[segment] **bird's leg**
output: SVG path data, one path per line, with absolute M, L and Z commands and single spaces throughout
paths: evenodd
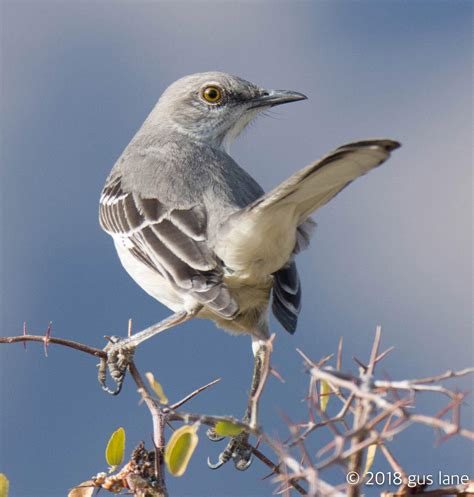
M 258 425 L 258 404 L 268 377 L 268 374 L 270 370 L 270 357 L 272 349 L 272 339 L 265 340 L 257 339 L 252 339 L 252 348 L 254 355 L 254 367 L 251 388 L 248 401 L 248 404 L 244 418 L 244 422 L 248 423 L 252 429 L 256 429 Z
M 247 408 L 242 421 L 247 424 L 252 428 L 258 428 L 258 404 L 266 382 L 270 368 L 270 358 L 272 347 L 271 340 L 262 340 L 253 338 L 252 343 L 252 347 L 254 355 L 254 366 L 251 387 L 249 395 Z M 252 452 L 248 442 L 249 437 L 249 433 L 244 431 L 230 440 L 227 446 L 219 456 L 218 462 L 214 464 L 208 460 L 208 466 L 212 469 L 217 469 L 230 460 L 233 459 L 235 466 L 238 470 L 245 470 L 250 466 L 252 459 Z M 208 431 L 208 437 L 212 440 L 220 440 L 213 429 Z
M 107 354 L 107 359 L 100 359 L 98 374 L 98 380 L 104 391 L 113 395 L 120 393 L 129 363 L 132 361 L 135 349 L 140 343 L 165 330 L 178 325 L 187 321 L 195 316 L 199 309 L 192 311 L 182 311 L 174 314 L 160 322 L 149 327 L 127 338 L 123 338 L 115 336 L 109 337 L 109 342 L 104 349 Z M 115 383 L 115 389 L 110 389 L 106 384 L 107 368 L 112 379 Z

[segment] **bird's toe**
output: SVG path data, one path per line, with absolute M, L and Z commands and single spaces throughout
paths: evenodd
M 248 433 L 245 432 L 231 438 L 223 452 L 219 456 L 217 463 L 212 463 L 208 458 L 208 467 L 212 469 L 218 469 L 230 460 L 233 460 L 235 468 L 240 471 L 243 471 L 249 468 L 252 462 L 252 448 L 248 441 Z
M 217 434 L 214 428 L 212 427 L 211 427 L 206 431 L 206 435 L 209 440 L 213 442 L 218 442 L 224 439 L 226 437 Z
M 107 354 L 107 358 L 101 358 L 99 365 L 98 376 L 98 380 L 103 390 L 111 395 L 115 395 L 119 394 L 122 388 L 127 369 L 133 358 L 135 347 L 126 344 L 127 340 L 117 336 L 107 337 L 109 341 L 104 350 Z M 106 383 L 107 375 L 107 370 L 115 384 L 114 388 L 110 388 Z

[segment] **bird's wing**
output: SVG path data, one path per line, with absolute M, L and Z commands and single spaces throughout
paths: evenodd
M 207 241 L 207 214 L 203 206 L 198 205 L 185 209 L 173 209 L 168 207 L 157 198 L 143 198 L 137 192 L 127 191 L 123 188 L 120 175 L 112 175 L 105 184 L 100 201 L 99 220 L 103 229 L 122 244 L 136 258 L 138 263 L 144 264 L 171 283 L 182 292 L 189 293 L 199 302 L 209 307 L 223 317 L 230 318 L 238 311 L 238 306 L 222 281 L 223 275 L 222 264 L 209 247 Z
M 295 174 L 268 193 L 248 206 L 232 215 L 222 227 L 216 252 L 231 269 L 243 270 L 255 261 L 259 261 L 259 268 L 268 273 L 274 273 L 286 264 L 292 253 L 297 239 L 297 228 L 307 219 L 310 214 L 325 204 L 354 180 L 383 163 L 389 156 L 391 151 L 399 147 L 399 143 L 385 139 L 374 139 L 347 144 L 338 148 L 320 160 L 313 163 Z
M 386 140 L 369 140 L 350 143 L 336 149 L 324 157 L 296 173 L 277 187 L 249 206 L 248 210 L 254 213 L 262 212 L 274 205 L 284 203 L 296 205 L 296 210 L 298 225 L 302 223 L 310 214 L 325 204 L 354 180 L 379 166 L 389 158 L 391 152 L 401 145 L 397 142 L 385 139 Z

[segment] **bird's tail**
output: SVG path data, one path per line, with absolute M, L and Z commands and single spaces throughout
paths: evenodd
M 298 172 L 247 207 L 233 214 L 224 225 L 219 236 L 219 241 L 216 252 L 231 269 L 252 274 L 272 274 L 284 266 L 294 251 L 299 233 L 298 227 L 305 223 L 310 214 L 325 204 L 358 177 L 383 163 L 389 157 L 391 152 L 400 146 L 398 142 L 387 139 L 373 139 L 347 144 L 336 149 L 320 160 L 315 162 Z

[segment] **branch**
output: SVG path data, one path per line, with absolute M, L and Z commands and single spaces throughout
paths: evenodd
M 11 344 L 9 343 L 28 342 L 36 342 L 51 343 L 67 347 L 92 355 L 96 357 L 107 358 L 107 353 L 100 349 L 92 347 L 70 340 L 46 336 L 26 335 L 20 335 L 22 336 L 4 337 L 0 337 L 0 343 Z
M 395 436 L 415 423 L 430 426 L 438 435 L 441 431 L 445 436 L 440 438 L 441 442 L 456 434 L 474 441 L 474 432 L 461 427 L 460 410 L 466 393 L 452 391 L 436 383 L 474 373 L 474 368 L 467 368 L 420 379 L 393 381 L 373 379 L 375 368 L 393 348 L 379 352 L 381 332 L 378 327 L 367 365 L 357 359 L 359 374 L 355 375 L 342 372 L 342 339 L 338 342 L 337 355 L 327 355 L 318 362 L 314 362 L 301 352 L 310 374 L 309 388 L 307 398 L 309 421 L 294 424 L 289 421 L 290 437 L 284 444 L 271 438 L 258 426 L 251 422 L 243 422 L 231 416 L 204 415 L 177 411 L 181 406 L 220 380 L 215 380 L 195 390 L 170 406 L 163 406 L 153 397 L 132 360 L 128 368 L 138 390 L 152 417 L 154 452 L 141 449 L 147 459 L 132 458 L 119 473 L 108 476 L 104 473 L 105 481 L 116 484 L 120 491 L 127 486 L 138 497 L 149 495 L 155 497 L 167 497 L 164 462 L 165 438 L 165 425 L 172 421 L 196 422 L 213 427 L 220 421 L 229 422 L 259 439 L 257 446 L 248 445 L 254 456 L 270 469 L 281 486 L 277 492 L 288 495 L 291 488 L 302 495 L 317 496 L 357 497 L 360 493 L 358 485 L 345 486 L 347 495 L 327 483 L 319 477 L 319 472 L 339 464 L 347 471 L 357 471 L 363 484 L 362 463 L 364 451 L 371 445 L 377 445 L 392 468 L 403 476 L 403 484 L 395 493 L 383 492 L 382 497 L 402 497 L 414 490 L 407 487 L 407 473 L 386 445 Z M 50 343 L 68 347 L 103 359 L 107 358 L 107 352 L 74 341 L 51 337 L 49 328 L 45 336 L 27 335 L 12 337 L 0 338 L 0 344 L 34 341 L 43 343 L 46 347 Z M 451 402 L 433 416 L 413 412 L 408 408 L 413 406 L 418 392 L 431 392 L 450 396 Z M 311 460 L 313 452 L 304 447 L 309 435 L 318 429 L 330 429 L 334 438 L 316 452 L 315 463 Z M 329 417 L 321 405 L 318 384 L 323 381 L 331 386 L 331 397 L 342 403 L 340 410 Z M 416 494 L 436 497 L 446 495 L 466 495 L 473 490 L 474 482 L 469 484 L 430 490 L 416 489 Z M 258 449 L 260 441 L 264 441 L 280 462 L 275 463 Z M 262 390 L 257 389 L 253 398 L 254 405 L 258 402 Z M 299 461 L 291 454 L 296 446 L 300 450 Z M 143 472 L 143 461 L 148 461 L 147 472 Z M 332 358 L 336 369 L 327 366 Z M 307 490 L 301 485 L 300 480 L 305 480 Z M 97 480 L 93 485 L 106 487 Z M 268 372 L 267 367 L 264 372 L 265 379 Z M 442 419 L 449 414 L 451 419 Z
M 133 361 L 129 365 L 129 371 L 138 388 L 138 391 L 151 413 L 153 425 L 153 440 L 155 448 L 155 474 L 157 481 L 157 487 L 162 497 L 167 497 L 168 494 L 165 482 L 164 469 L 164 461 L 165 439 L 164 430 L 166 422 L 166 417 L 151 395 L 146 386 Z

